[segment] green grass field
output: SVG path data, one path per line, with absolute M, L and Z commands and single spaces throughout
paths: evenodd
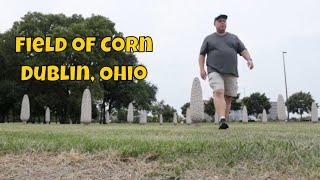
M 239 123 L 230 123 L 231 127 L 227 130 L 218 130 L 216 125 L 207 123 L 196 125 L 190 125 L 180 124 L 175 126 L 171 124 L 149 124 L 145 125 L 133 124 L 117 124 L 101 125 L 97 124 L 85 125 L 61 125 L 57 124 L 43 125 L 11 123 L 0 124 L 0 168 L 7 173 L 5 177 L 11 177 L 15 173 L 23 173 L 17 169 L 13 169 L 4 163 L 6 161 L 13 166 L 20 160 L 31 156 L 35 162 L 41 157 L 50 157 L 43 164 L 49 163 L 50 158 L 65 156 L 70 162 L 74 161 L 72 154 L 81 157 L 82 161 L 77 161 L 72 164 L 63 165 L 77 169 L 76 164 L 86 167 L 91 167 L 87 162 L 94 161 L 107 161 L 116 166 L 120 163 L 119 172 L 107 177 L 116 177 L 120 173 L 128 173 L 130 168 L 136 168 L 136 178 L 162 178 L 166 179 L 171 178 L 193 179 L 209 177 L 216 179 L 225 177 L 242 179 L 251 178 L 295 178 L 299 179 L 304 178 L 320 179 L 320 124 L 314 124 L 306 123 L 270 123 L 266 124 L 256 123 L 243 124 Z M 94 177 L 79 174 L 71 177 Z M 96 158 L 91 156 L 101 157 Z

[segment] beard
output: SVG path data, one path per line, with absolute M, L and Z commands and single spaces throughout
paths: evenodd
M 218 28 L 216 29 L 218 33 L 222 33 L 221 34 L 226 32 L 226 28 L 225 27 L 223 28 Z

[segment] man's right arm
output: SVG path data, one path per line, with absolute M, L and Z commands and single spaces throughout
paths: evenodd
M 205 55 L 200 54 L 199 57 L 199 61 L 200 75 L 203 80 L 205 80 L 207 75 L 207 74 L 204 67 L 205 61 Z
M 205 61 L 205 57 L 208 52 L 208 48 L 207 37 L 206 37 L 203 42 L 200 50 L 199 61 L 200 75 L 203 80 L 205 80 L 207 75 L 207 74 L 204 67 Z

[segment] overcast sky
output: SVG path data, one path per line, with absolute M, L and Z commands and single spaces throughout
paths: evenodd
M 79 0 L 69 1 L 62 0 L 47 2 L 36 0 L 23 1 L 9 0 L 0 7 L 0 32 L 4 32 L 12 26 L 13 22 L 18 20 L 29 11 L 38 11 L 44 13 L 63 13 L 69 16 L 76 13 L 88 18 L 91 14 L 102 15 L 115 22 L 117 31 L 123 32 L 125 36 L 135 36 L 148 35 L 152 37 L 154 42 L 154 53 L 137 53 L 138 60 L 148 67 L 148 75 L 147 80 L 158 86 L 159 90 L 157 96 L 158 100 L 162 100 L 175 107 L 180 113 L 180 107 L 190 99 L 190 93 L 193 77 L 199 77 L 198 55 L 203 39 L 214 31 L 213 21 L 214 17 L 222 13 L 229 16 L 227 23 L 227 31 L 236 34 L 242 40 L 252 56 L 255 66 L 253 70 L 248 69 L 244 60 L 239 56 L 239 93 L 247 96 L 254 92 L 266 93 L 271 101 L 276 101 L 278 94 L 285 96 L 285 92 L 282 57 L 282 51 L 288 51 L 285 57 L 286 61 L 288 88 L 289 95 L 300 90 L 311 93 L 316 102 L 320 104 L 320 75 L 319 71 L 320 51 L 320 14 L 319 10 L 320 1 L 314 0 L 295 1 L 289 0 L 278 1 L 274 0 L 241 0 L 237 1 L 213 0 L 200 1 L 196 0 L 177 0 L 173 1 L 165 0 L 149 1 L 151 0 L 127 1 L 112 0 L 108 1 L 97 0 L 83 1 Z M 201 80 L 204 99 L 209 99 L 212 93 L 207 80 Z

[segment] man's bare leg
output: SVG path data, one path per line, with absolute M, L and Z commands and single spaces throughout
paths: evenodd
M 226 103 L 224 95 L 224 90 L 218 90 L 214 92 L 214 98 L 215 112 L 219 114 L 217 115 L 220 117 L 225 117 L 226 109 Z
M 227 129 L 228 127 L 228 125 L 226 123 L 226 114 L 225 114 L 227 109 L 226 108 L 226 103 L 224 94 L 224 90 L 218 90 L 214 92 L 214 99 L 215 109 L 219 116 L 219 129 Z
M 225 113 L 226 117 L 227 121 L 229 119 L 229 115 L 231 108 L 232 97 L 230 96 L 225 95 L 224 99 L 225 97 L 226 107 Z

